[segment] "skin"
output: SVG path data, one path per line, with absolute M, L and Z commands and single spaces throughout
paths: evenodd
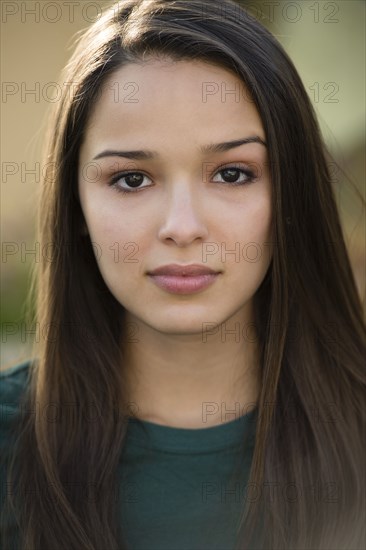
M 128 64 L 111 75 L 90 115 L 80 153 L 78 190 L 87 233 L 100 250 L 96 257 L 100 271 L 110 291 L 125 309 L 125 320 L 133 330 L 123 334 L 125 383 L 136 417 L 163 425 L 184 428 L 205 428 L 233 420 L 253 409 L 257 402 L 261 384 L 257 340 L 250 323 L 254 323 L 253 297 L 264 278 L 272 258 L 272 225 L 271 188 L 266 147 L 259 143 L 245 144 L 227 151 L 202 155 L 200 146 L 257 136 L 266 141 L 260 117 L 241 80 L 223 68 L 196 60 L 175 62 L 159 59 L 151 59 L 142 64 Z M 145 272 L 170 263 L 199 263 L 222 272 L 212 286 L 198 293 L 187 295 L 172 294 L 156 286 Z M 141 191 L 123 195 L 108 185 L 113 175 L 125 171 L 140 171 L 146 177 L 139 180 Z M 134 160 L 113 156 L 92 160 L 104 150 L 155 150 L 159 155 L 155 160 Z M 228 177 L 222 170 L 234 164 L 237 169 L 250 167 L 255 173 L 254 182 L 230 187 Z M 227 91 L 240 87 L 240 100 L 228 93 L 222 97 L 220 91 L 203 101 L 202 89 L 211 82 L 225 85 Z M 133 102 L 126 100 L 133 88 L 122 88 L 132 82 L 138 86 Z M 118 185 L 131 190 L 131 179 L 119 179 Z M 216 243 L 217 247 L 210 255 L 205 255 L 207 243 Z M 255 262 L 256 249 L 245 246 L 254 242 L 261 253 Z M 244 173 L 236 172 L 238 182 L 248 180 Z M 217 327 L 207 333 L 204 323 L 212 323 Z M 239 244 L 240 258 L 229 253 Z M 99 164 L 98 177 L 93 176 L 93 165 Z M 135 243 L 134 247 L 123 249 L 124 243 Z M 237 327 L 239 335 L 229 333 Z M 117 84 L 121 93 L 116 97 Z

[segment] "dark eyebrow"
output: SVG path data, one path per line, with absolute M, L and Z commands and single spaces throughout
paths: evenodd
M 207 146 L 204 146 L 200 148 L 201 153 L 206 154 L 221 152 L 225 152 L 239 146 L 251 143 L 258 143 L 266 147 L 266 143 L 258 136 L 253 136 L 241 139 L 232 141 L 215 144 L 211 144 Z
M 225 152 L 239 146 L 251 143 L 258 143 L 266 147 L 266 143 L 258 136 L 249 137 L 237 140 L 204 146 L 200 148 L 200 152 L 205 155 L 221 152 Z M 138 160 L 150 160 L 158 158 L 159 156 L 158 152 L 145 150 L 127 151 L 105 150 L 94 157 L 93 161 L 101 158 L 115 156 Z

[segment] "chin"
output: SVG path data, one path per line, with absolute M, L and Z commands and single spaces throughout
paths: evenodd
M 187 318 L 183 321 L 182 319 L 170 320 L 168 323 L 166 319 L 161 323 L 157 323 L 155 319 L 154 324 L 150 324 L 154 330 L 164 334 L 177 335 L 197 335 L 201 336 L 203 331 L 202 325 L 203 321 L 200 319 L 191 319 Z

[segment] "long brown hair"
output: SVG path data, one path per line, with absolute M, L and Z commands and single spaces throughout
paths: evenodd
M 364 546 L 363 520 L 365 516 L 364 473 L 366 331 L 361 305 L 342 232 L 326 151 L 310 101 L 294 65 L 272 34 L 232 0 L 120 0 L 82 35 L 61 79 L 74 85 L 65 88 L 50 121 L 44 160 L 48 167 L 42 183 L 38 223 L 38 239 L 43 251 L 52 243 L 52 257 L 43 253 L 30 291 L 36 295 L 36 319 L 44 335 L 34 352 L 25 410 L 38 412 L 20 417 L 16 450 L 9 461 L 9 481 L 12 487 L 10 503 L 16 511 L 23 548 L 95 550 L 125 548 L 114 495 L 118 462 L 125 439 L 128 416 L 124 411 L 116 415 L 116 403 L 125 403 L 121 335 L 125 329 L 123 308 L 112 295 L 101 277 L 90 238 L 81 233 L 83 218 L 77 192 L 78 157 L 84 130 L 103 83 L 115 70 L 131 62 L 142 62 L 146 56 L 164 56 L 176 60 L 200 59 L 233 71 L 243 80 L 260 115 L 266 135 L 273 196 L 274 253 L 272 263 L 254 301 L 261 355 L 262 384 L 258 405 L 255 445 L 249 484 L 256 487 L 262 498 L 245 500 L 237 547 L 243 549 L 250 539 L 249 528 L 261 533 L 263 548 L 296 550 L 342 548 L 355 550 Z M 80 411 L 91 403 L 103 414 L 103 422 L 90 422 Z M 93 485 L 99 498 L 83 499 L 82 488 Z

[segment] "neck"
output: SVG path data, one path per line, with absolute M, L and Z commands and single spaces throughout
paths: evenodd
M 260 365 L 257 339 L 251 334 L 233 333 L 235 328 L 246 326 L 253 320 L 247 316 L 243 325 L 244 312 L 242 310 L 229 320 L 218 326 L 214 335 L 207 339 L 201 334 L 174 334 L 162 333 L 147 325 L 128 313 L 127 321 L 138 326 L 138 342 L 128 342 L 125 337 L 123 344 L 125 381 L 130 409 L 137 418 L 168 426 L 187 428 L 203 428 L 217 425 L 234 420 L 254 409 L 257 403 L 261 381 Z

